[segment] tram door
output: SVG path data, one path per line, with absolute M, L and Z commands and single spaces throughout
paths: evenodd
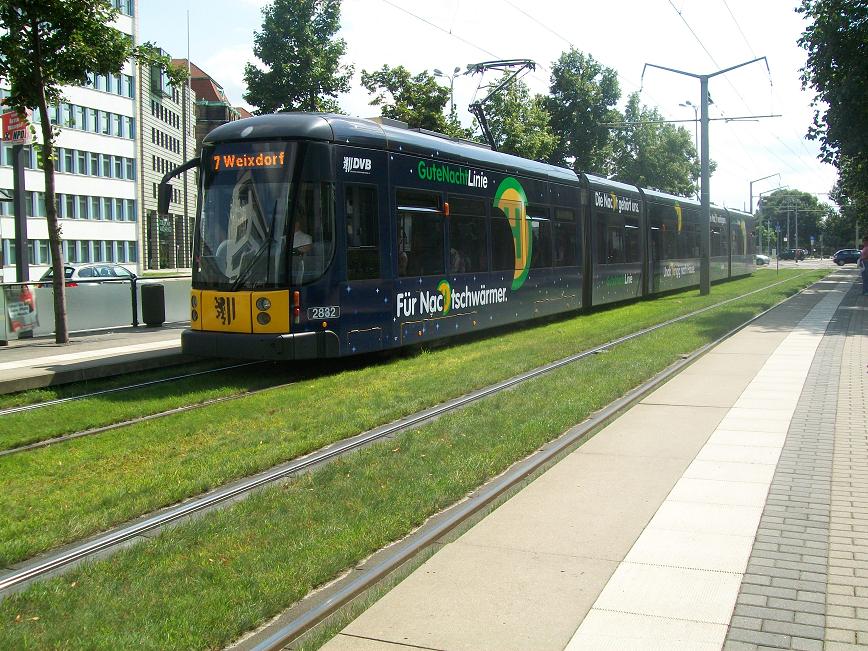
M 352 354 L 377 351 L 389 345 L 388 339 L 392 329 L 392 299 L 391 282 L 386 280 L 389 276 L 388 195 L 385 182 L 385 155 L 377 156 L 381 152 L 366 152 L 361 166 L 374 173 L 353 175 L 344 167 L 344 180 L 339 187 L 339 203 L 343 208 L 344 225 L 338 227 L 345 238 L 345 258 L 346 280 L 340 287 L 342 332 L 341 349 Z

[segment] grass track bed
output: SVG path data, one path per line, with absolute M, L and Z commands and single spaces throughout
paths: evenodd
M 266 620 L 372 552 L 401 537 L 439 511 L 564 431 L 687 353 L 716 338 L 792 292 L 790 287 L 772 290 L 653 333 L 618 347 L 608 354 L 594 356 L 487 399 L 388 442 L 369 448 L 284 486 L 266 490 L 233 507 L 163 533 L 159 537 L 61 577 L 41 582 L 0 602 L 0 648 L 219 648 Z
M 46 448 L 0 458 L 0 564 L 10 564 L 65 543 L 75 541 L 154 510 L 297 457 L 335 441 L 597 344 L 671 317 L 774 282 L 775 278 L 759 277 L 716 286 L 712 296 L 702 297 L 692 292 L 608 310 L 393 361 L 305 381 L 276 390 Z M 823 274 L 810 274 L 756 296 L 769 305 Z

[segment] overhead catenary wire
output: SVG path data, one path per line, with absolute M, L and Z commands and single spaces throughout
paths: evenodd
M 681 10 L 676 6 L 672 0 L 669 0 L 669 3 L 697 42 L 709 57 L 716 67 L 720 67 L 716 60 L 697 33 L 693 27 L 688 21 Z M 794 158 L 810 172 L 814 172 L 814 167 L 804 161 L 801 155 L 793 151 L 789 145 L 775 133 L 770 133 L 774 138 L 792 154 Z M 736 95 L 750 112 L 754 110 L 737 88 L 731 80 L 727 78 L 726 81 L 734 91 Z M 770 148 L 764 147 L 770 154 L 776 158 L 784 165 L 788 167 L 795 172 L 797 171 L 793 165 Z M 735 132 L 731 132 L 733 136 L 747 153 L 747 147 Z M 769 72 L 769 81 L 770 87 L 773 87 L 770 69 Z M 718 110 L 723 114 L 723 112 L 718 106 Z M 751 154 L 746 154 L 749 158 Z

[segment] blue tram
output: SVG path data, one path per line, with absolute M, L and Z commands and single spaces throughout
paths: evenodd
M 195 355 L 287 360 L 350 355 L 382 350 L 602 304 L 699 285 L 700 210 L 697 202 L 489 150 L 485 147 L 387 121 L 373 121 L 326 114 L 286 113 L 249 118 L 218 127 L 206 137 L 199 161 L 200 197 L 195 233 L 190 328 L 182 333 L 183 352 Z M 751 215 L 713 207 L 711 227 L 712 281 L 747 274 L 754 270 L 754 223 Z

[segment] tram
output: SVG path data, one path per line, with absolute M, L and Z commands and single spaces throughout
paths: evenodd
M 194 234 L 190 327 L 182 335 L 182 352 L 192 355 L 287 360 L 346 356 L 399 347 L 588 307 L 643 297 L 699 285 L 700 253 L 700 206 L 693 201 L 501 153 L 483 146 L 385 120 L 374 121 L 329 114 L 281 113 L 234 121 L 217 128 L 206 137 L 200 158 L 167 174 L 160 191 L 162 204 L 167 202 L 170 176 L 197 165 L 200 179 L 199 209 Z M 712 281 L 748 274 L 754 270 L 754 217 L 715 206 L 711 219 L 711 259 Z

